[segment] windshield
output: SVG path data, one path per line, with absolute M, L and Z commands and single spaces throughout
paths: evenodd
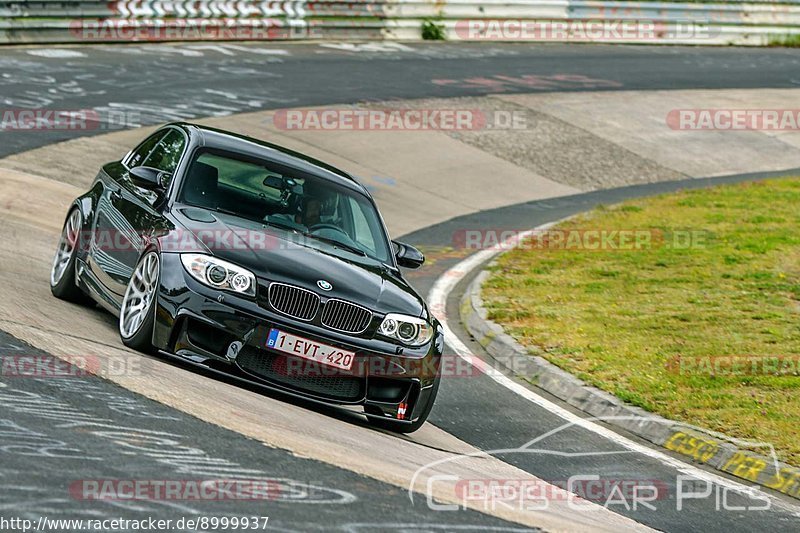
M 372 201 L 363 194 L 332 182 L 273 162 L 249 160 L 225 153 L 213 151 L 203 151 L 194 159 L 182 187 L 180 200 L 185 203 L 234 215 L 302 234 L 350 253 L 367 256 L 384 263 L 390 262 L 389 249 L 378 213 Z

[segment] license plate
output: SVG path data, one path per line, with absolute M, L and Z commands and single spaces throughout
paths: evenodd
M 351 368 L 355 358 L 355 353 L 297 336 L 272 328 L 267 339 L 267 347 L 272 349 L 334 367 L 346 370 Z

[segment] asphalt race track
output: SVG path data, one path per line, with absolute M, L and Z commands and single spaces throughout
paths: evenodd
M 227 44 L 104 46 L 59 49 L 61 53 L 24 48 L 3 49 L 0 59 L 0 93 L 3 105 L 9 108 L 47 107 L 72 111 L 89 107 L 98 111 L 136 112 L 142 126 L 195 117 L 220 116 L 261 109 L 428 97 L 451 97 L 503 93 L 550 91 L 631 90 L 718 88 L 788 88 L 800 86 L 800 57 L 792 50 L 735 49 L 691 47 L 520 45 L 425 45 L 385 43 L 333 47 L 324 45 L 239 45 Z M 3 136 L 0 157 L 76 136 L 74 131 L 48 134 Z
M 496 531 L 520 531 L 519 527 L 476 512 L 461 512 L 447 521 L 425 506 L 409 507 L 406 491 L 314 460 L 296 457 L 282 450 L 275 449 L 142 398 L 99 378 L 75 380 L 30 379 L 16 387 L 11 385 L 0 388 L 4 412 L 0 427 L 3 437 L 3 475 L 0 481 L 0 509 L 18 516 L 65 516 L 88 519 L 109 516 L 133 519 L 148 515 L 176 521 L 183 517 L 215 516 L 241 517 L 268 516 L 270 528 L 287 531 L 349 531 L 437 529 L 470 531 L 491 528 Z M 81 479 L 165 479 L 166 470 L 173 470 L 179 479 L 244 477 L 276 486 L 260 499 L 194 503 L 165 501 L 117 502 L 72 499 L 66 492 L 55 493 L 51 487 L 70 487 L 79 471 Z M 0 332 L 4 353 L 40 354 L 36 350 Z
M 135 112 L 140 124 L 109 124 L 89 132 L 0 133 L 0 158 L 82 135 L 101 134 L 118 128 L 276 108 L 428 97 L 453 97 L 515 92 L 724 88 L 790 88 L 800 85 L 800 56 L 791 50 L 672 47 L 525 45 L 361 45 L 179 45 L 94 46 L 43 51 L 36 48 L 0 49 L 0 95 L 6 108 L 96 109 L 100 114 Z M 474 511 L 442 512 L 432 510 L 420 495 L 410 502 L 408 492 L 388 483 L 256 441 L 148 399 L 96 377 L 79 380 L 10 379 L 0 383 L 0 510 L 20 516 L 106 517 L 269 516 L 269 526 L 278 530 L 405 531 L 516 531 L 522 526 Z M 579 473 L 615 479 L 657 480 L 667 486 L 667 498 L 652 503 L 654 508 L 611 505 L 612 511 L 654 529 L 668 531 L 709 531 L 796 530 L 800 525 L 800 505 L 774 494 L 770 511 L 747 509 L 763 503 L 716 484 L 715 489 L 729 498 L 727 510 L 713 498 L 690 501 L 679 512 L 675 500 L 677 476 L 696 470 L 678 468 L 654 455 L 636 453 L 624 445 L 581 427 L 563 427 L 564 420 L 485 377 L 445 380 L 429 423 L 481 451 L 504 450 L 497 459 L 553 483 Z M 51 488 L 67 486 L 76 479 L 110 479 L 219 477 L 228 474 L 280 481 L 280 490 L 268 501 L 203 503 L 78 501 Z M 700 186 L 768 176 L 740 176 L 633 186 L 517 205 L 474 214 L 405 235 L 404 241 L 433 248 L 449 245 L 455 228 L 531 228 L 595 206 L 689 186 Z M 445 258 L 409 278 L 426 295 L 439 275 L 462 258 Z M 4 355 L 40 353 L 34 348 L 0 331 L 0 350 Z M 448 299 L 448 315 L 454 318 L 468 277 Z M 516 453 L 509 451 L 550 432 L 539 444 L 540 453 Z M 323 411 L 346 431 L 358 423 L 332 409 Z M 393 439 L 415 441 L 413 435 Z

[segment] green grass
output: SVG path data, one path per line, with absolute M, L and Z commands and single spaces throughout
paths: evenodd
M 786 34 L 788 35 L 774 36 L 769 38 L 768 46 L 775 47 L 782 47 L 795 48 L 800 47 L 800 34 Z
M 665 416 L 742 438 L 772 443 L 784 460 L 800 466 L 800 377 L 795 373 L 724 376 L 689 370 L 682 373 L 669 363 L 677 358 L 702 358 L 733 355 L 790 357 L 800 355 L 800 179 L 794 178 L 682 192 L 595 210 L 591 213 L 557 226 L 566 229 L 653 229 L 664 233 L 664 243 L 654 239 L 653 246 L 638 250 L 597 251 L 516 249 L 502 256 L 482 289 L 491 319 L 503 324 L 510 333 L 534 352 L 587 381 L 631 403 Z M 672 246 L 672 236 L 687 230 L 699 232 L 703 242 L 688 248 Z

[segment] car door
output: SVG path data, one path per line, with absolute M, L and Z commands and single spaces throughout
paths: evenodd
M 183 132 L 176 128 L 168 128 L 158 132 L 147 139 L 124 159 L 120 168 L 110 168 L 113 180 L 102 195 L 97 215 L 97 234 L 106 244 L 95 251 L 95 265 L 100 271 L 95 274 L 105 286 L 114 300 L 119 304 L 134 268 L 146 245 L 148 236 L 154 232 L 165 227 L 165 222 L 160 210 L 158 193 L 136 186 L 130 177 L 129 170 L 139 166 L 149 166 L 173 174 L 186 148 L 186 138 Z

